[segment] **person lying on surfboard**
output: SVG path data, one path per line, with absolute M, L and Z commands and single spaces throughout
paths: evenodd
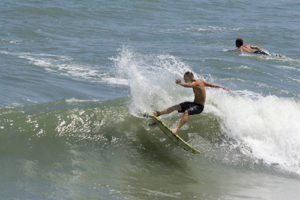
M 235 44 L 236 42 L 236 47 L 238 47 L 234 50 L 238 51 L 250 53 L 265 55 L 271 56 L 271 54 L 257 46 L 248 45 L 244 45 L 243 43 L 243 39 L 241 38 L 237 38 Z M 280 54 L 276 54 L 277 57 L 282 57 L 282 55 Z
M 194 102 L 184 102 L 179 104 L 160 111 L 153 112 L 153 115 L 158 116 L 171 113 L 172 112 L 177 110 L 180 113 L 184 113 L 184 114 L 181 120 L 176 128 L 172 129 L 173 132 L 177 133 L 181 127 L 185 124 L 187 120 L 189 115 L 192 115 L 199 114 L 203 111 L 205 103 L 206 97 L 206 92 L 205 87 L 208 87 L 221 88 L 227 91 L 229 91 L 230 90 L 225 87 L 213 83 L 209 83 L 203 80 L 196 80 L 192 72 L 189 71 L 184 74 L 184 79 L 185 83 L 182 83 L 180 79 L 176 79 L 176 84 L 183 86 L 183 87 L 192 88 L 195 96 L 194 98 Z

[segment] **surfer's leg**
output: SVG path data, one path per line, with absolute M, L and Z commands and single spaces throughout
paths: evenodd
M 153 114 L 156 116 L 161 115 L 168 114 L 174 111 L 178 111 L 182 109 L 181 108 L 180 105 L 174 105 L 174 106 L 167 108 L 159 112 L 154 112 Z
M 188 111 L 185 111 L 183 116 L 178 125 L 176 128 L 172 129 L 173 132 L 177 133 L 181 127 L 185 124 L 188 119 L 188 115 L 189 115 Z

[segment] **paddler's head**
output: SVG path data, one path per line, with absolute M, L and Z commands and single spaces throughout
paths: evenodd
M 237 38 L 236 41 L 236 47 L 238 48 L 242 46 L 243 44 L 243 39 L 241 38 Z
M 194 80 L 194 76 L 192 72 L 188 71 L 186 72 L 185 72 L 184 76 L 184 80 L 186 83 L 191 82 Z

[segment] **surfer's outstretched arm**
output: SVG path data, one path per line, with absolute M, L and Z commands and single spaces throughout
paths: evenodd
M 229 89 L 225 87 L 214 83 L 210 83 L 205 81 L 203 81 L 205 85 L 205 86 L 210 87 L 217 88 L 221 88 L 227 91 L 229 91 Z
M 193 87 L 194 84 L 192 83 L 185 83 L 181 82 L 181 80 L 180 79 L 176 79 L 175 83 L 176 81 L 176 84 L 180 85 L 184 87 Z

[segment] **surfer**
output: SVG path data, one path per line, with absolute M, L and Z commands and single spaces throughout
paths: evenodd
M 250 53 L 265 55 L 271 56 L 271 54 L 257 46 L 248 45 L 244 45 L 243 43 L 243 39 L 241 38 L 237 38 L 235 44 L 236 42 L 236 47 L 238 47 L 234 50 L 238 51 Z M 277 57 L 282 57 L 282 55 L 280 54 L 276 54 Z
M 196 80 L 192 72 L 189 71 L 184 74 L 184 79 L 185 83 L 181 82 L 180 78 L 176 80 L 176 84 L 183 86 L 183 87 L 192 88 L 195 96 L 194 98 L 194 102 L 184 102 L 173 106 L 163 110 L 154 112 L 153 115 L 158 116 L 171 113 L 172 112 L 177 110 L 180 113 L 184 113 L 184 114 L 181 120 L 176 128 L 172 129 L 173 132 L 177 133 L 182 126 L 184 125 L 187 120 L 189 115 L 192 115 L 199 114 L 203 111 L 205 103 L 206 97 L 206 92 L 205 87 L 208 87 L 221 88 L 227 91 L 229 91 L 230 90 L 225 87 L 213 83 L 209 83 L 203 80 Z

